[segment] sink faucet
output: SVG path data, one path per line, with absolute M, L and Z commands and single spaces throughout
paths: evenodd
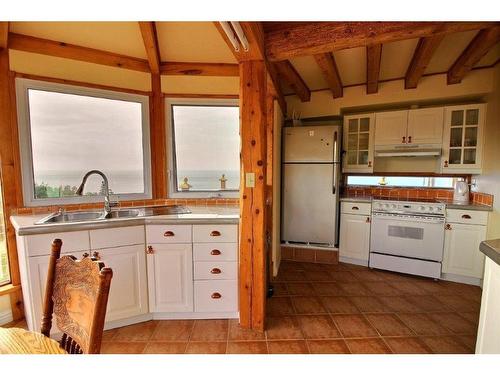
M 104 217 L 106 218 L 110 217 L 111 211 L 111 206 L 109 194 L 109 187 L 108 180 L 105 174 L 102 172 L 98 170 L 91 170 L 84 175 L 81 185 L 79 187 L 76 192 L 77 195 L 82 196 L 84 187 L 87 180 L 89 176 L 93 174 L 97 174 L 101 176 L 103 180 L 104 186 L 105 195 L 104 198 Z

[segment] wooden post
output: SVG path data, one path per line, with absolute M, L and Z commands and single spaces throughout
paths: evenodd
M 241 146 L 241 181 L 240 194 L 241 200 L 240 207 L 241 211 L 240 228 L 240 325 L 245 328 L 252 328 L 258 330 L 264 330 L 266 290 L 266 267 L 265 224 L 266 208 L 265 204 L 266 176 L 266 70 L 264 60 L 240 61 L 240 124 Z M 246 177 L 249 173 L 253 173 L 255 177 L 255 187 L 247 187 Z
M 152 95 L 150 101 L 150 126 L 151 160 L 152 184 L 153 198 L 158 199 L 167 198 L 167 181 L 166 174 L 167 170 L 166 163 L 166 130 L 165 125 L 164 102 L 161 87 L 161 75 L 153 73 L 151 75 Z

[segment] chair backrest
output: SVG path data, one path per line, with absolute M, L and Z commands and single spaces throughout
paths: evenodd
M 66 256 L 60 257 L 62 243 L 61 239 L 55 239 L 52 244 L 52 249 L 49 264 L 42 318 L 41 333 L 49 338 L 52 325 L 52 318 L 54 313 L 57 327 L 63 334 L 60 344 L 70 354 L 96 354 L 100 352 L 106 310 L 112 273 L 111 269 L 104 266 L 104 264 L 90 257 L 84 257 L 81 261 L 72 256 Z

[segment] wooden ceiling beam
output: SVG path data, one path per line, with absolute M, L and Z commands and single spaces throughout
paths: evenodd
M 438 47 L 444 38 L 446 34 L 439 34 L 428 37 L 420 38 L 405 76 L 405 89 L 416 88 L 419 80 L 423 75 L 427 66 Z
M 281 61 L 274 63 L 274 66 L 278 72 L 278 76 L 285 80 L 293 90 L 299 97 L 302 102 L 306 102 L 310 100 L 311 94 L 310 90 L 306 84 L 293 66 L 290 61 L 286 60 L 287 61 Z
M 34 53 L 75 60 L 92 63 L 122 68 L 144 72 L 150 72 L 150 68 L 147 60 L 137 58 L 91 48 L 74 45 L 20 34 L 9 33 L 9 49 L 17 50 Z
M 284 116 L 286 116 L 287 112 L 287 104 L 279 82 L 278 72 L 276 70 L 275 66 L 271 63 L 266 62 L 266 66 L 271 84 L 272 91 L 271 95 L 276 98 Z
M 160 67 L 160 71 L 162 75 L 178 75 L 201 76 L 216 76 L 239 77 L 239 69 L 238 64 L 218 63 L 201 63 L 179 62 L 161 62 Z
M 1 23 L 0 21 L 0 50 L 8 48 L 8 44 L 9 26 L 9 22 L 2 21 Z
M 150 68 L 152 73 L 156 74 L 160 74 L 160 64 L 161 60 L 155 23 L 150 21 L 140 21 L 139 25 L 143 40 Z
M 481 29 L 498 25 L 494 22 L 291 22 L 284 25 L 266 26 L 265 45 L 265 51 L 267 58 L 271 61 L 280 61 L 300 56 L 312 55 L 350 48 L 365 47 L 369 45 L 380 44 L 440 34 L 444 34 Z
M 373 45 L 367 46 L 367 94 L 378 93 L 378 85 L 380 69 L 381 61 L 382 48 L 382 44 Z
M 323 53 L 314 55 L 314 59 L 320 68 L 324 77 L 328 84 L 332 92 L 334 98 L 338 98 L 343 96 L 343 88 L 341 78 L 336 64 L 335 59 L 332 53 Z
M 455 84 L 460 83 L 465 76 L 481 59 L 485 55 L 486 55 L 491 48 L 500 41 L 500 26 L 481 30 L 469 44 L 463 52 L 458 58 L 449 70 L 447 74 L 447 84 Z

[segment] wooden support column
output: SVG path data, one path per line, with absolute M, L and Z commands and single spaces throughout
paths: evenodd
M 241 327 L 264 331 L 266 293 L 266 252 L 265 229 L 266 207 L 265 203 L 266 185 L 266 81 L 267 74 L 264 61 L 260 60 L 240 61 L 240 124 L 241 146 L 241 181 L 240 194 L 241 200 L 240 207 L 241 213 L 240 228 L 240 323 Z M 252 172 L 255 176 L 255 187 L 247 187 L 245 176 Z
M 151 73 L 152 96 L 150 98 L 150 133 L 151 155 L 151 165 L 153 198 L 158 199 L 167 198 L 167 184 L 166 147 L 166 132 L 164 106 L 164 102 L 161 87 L 161 77 L 160 73 Z

